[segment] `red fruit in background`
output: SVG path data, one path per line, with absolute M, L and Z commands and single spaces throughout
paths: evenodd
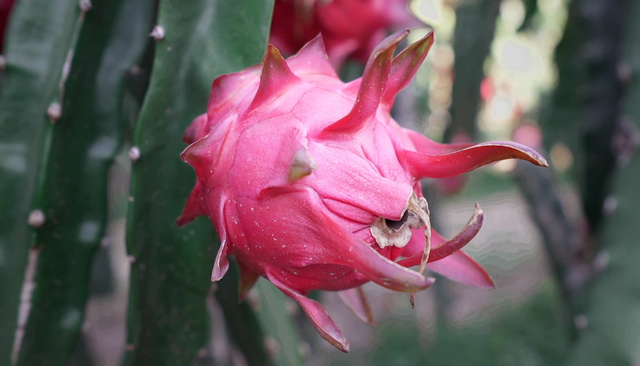
M 436 143 L 417 133 L 401 128 L 389 114 L 397 93 L 408 84 L 424 60 L 433 41 L 433 35 L 429 34 L 393 58 L 395 47 L 409 32 L 403 31 L 386 38 L 373 51 L 361 78 L 345 84 L 337 76 L 327 58 L 321 38 L 315 38 L 296 55 L 285 60 L 274 46 L 269 46 L 262 63 L 237 73 L 221 76 L 214 81 L 207 111 L 190 125 L 184 138 L 189 145 L 181 157 L 196 170 L 197 181 L 178 224 L 184 225 L 200 215 L 208 215 L 222 240 L 214 265 L 212 279 L 216 281 L 222 278 L 229 266 L 227 255 L 234 255 L 241 269 L 240 297 L 244 297 L 259 276 L 263 276 L 299 303 L 324 338 L 344 352 L 349 348 L 348 341 L 319 303 L 306 297 L 309 290 L 341 291 L 346 302 L 361 318 L 372 321 L 365 298 L 359 286 L 370 281 L 392 290 L 412 293 L 429 287 L 435 279 L 422 276 L 423 265 L 453 279 L 478 287 L 493 287 L 493 282 L 483 269 L 460 249 L 472 239 L 481 227 L 483 216 L 479 206 L 467 226 L 454 239 L 447 241 L 430 229 L 427 202 L 422 196 L 419 178 L 444 178 L 457 175 L 501 159 L 520 158 L 542 166 L 547 162 L 534 151 L 518 143 L 502 142 L 445 145 Z M 406 268 L 421 264 L 421 271 Z
M 330 1 L 314 0 L 276 0 L 275 4 L 270 37 L 270 42 L 285 54 L 292 54 L 296 52 L 309 41 L 321 33 L 329 57 L 335 68 L 339 69 L 346 59 L 351 58 L 365 63 L 372 51 L 384 38 L 388 33 L 401 29 L 425 26 L 408 10 L 408 0 L 334 0 Z
M 0 0 L 0 54 L 2 51 L 4 40 L 5 32 L 11 10 L 16 0 Z

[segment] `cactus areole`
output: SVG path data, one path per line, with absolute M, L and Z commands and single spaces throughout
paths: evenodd
M 263 276 L 299 303 L 321 335 L 340 350 L 348 351 L 350 344 L 322 306 L 305 296 L 311 289 L 338 291 L 356 315 L 372 323 L 371 313 L 360 286 L 370 281 L 392 290 L 411 293 L 428 288 L 435 280 L 422 274 L 425 266 L 450 278 L 473 286 L 489 288 L 495 286 L 486 272 L 460 249 L 476 235 L 482 225 L 483 213 L 477 205 L 473 217 L 456 237 L 447 241 L 430 228 L 427 201 L 422 197 L 420 177 L 444 178 L 464 173 L 486 164 L 508 158 L 524 159 L 538 165 L 546 165 L 546 161 L 534 151 L 520 144 L 508 142 L 442 145 L 399 126 L 390 116 L 391 107 L 398 92 L 408 84 L 424 60 L 433 41 L 431 32 L 393 58 L 395 47 L 409 32 L 404 30 L 388 37 L 375 48 L 368 61 L 362 78 L 345 84 L 337 76 L 327 57 L 321 37 L 315 38 L 295 55 L 285 60 L 276 48 L 269 44 L 262 63 L 237 73 L 221 76 L 214 81 L 207 111 L 191 124 L 183 139 L 189 144 L 181 157 L 196 170 L 197 181 L 178 223 L 181 227 L 200 215 L 208 215 L 222 240 L 213 268 L 212 281 L 219 281 L 230 266 L 226 256 L 234 255 L 241 269 L 240 298 L 244 298 L 259 276 Z M 408 268 L 419 265 L 418 272 Z

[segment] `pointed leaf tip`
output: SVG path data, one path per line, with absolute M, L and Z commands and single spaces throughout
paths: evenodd
M 311 321 L 314 326 L 323 338 L 331 344 L 343 352 L 347 353 L 350 349 L 349 342 L 322 305 L 315 301 L 306 297 L 299 292 L 285 284 L 275 276 L 267 272 L 266 277 L 278 288 L 287 295 L 297 301 Z
M 228 245 L 226 241 L 221 239 L 221 244 L 218 250 L 214 263 L 211 276 L 211 281 L 216 282 L 222 279 L 228 270 L 229 268 L 229 263 L 227 257 Z
M 210 171 L 214 163 L 214 158 L 215 154 L 213 149 L 205 137 L 189 145 L 180 155 L 182 160 L 193 167 L 198 177 L 202 178 L 207 176 L 206 172 Z
M 262 63 L 263 64 L 259 87 L 253 100 L 248 109 L 249 112 L 258 108 L 264 104 L 272 101 L 285 92 L 292 86 L 301 81 L 291 70 L 277 48 L 269 43 Z
M 212 268 L 211 281 L 216 282 L 222 279 L 228 270 L 229 268 L 229 264 L 228 260 L 226 256 L 227 251 L 227 247 L 226 243 L 222 243 L 215 260 L 213 270 Z
M 399 42 L 403 40 L 408 34 L 410 30 L 405 30 L 396 33 L 383 40 L 373 51 L 368 61 L 362 76 L 355 104 L 349 114 L 326 128 L 322 133 L 353 133 L 363 128 L 376 113 L 386 89 L 393 58 L 393 54 Z
M 227 197 L 224 193 L 220 200 L 225 203 L 219 205 L 217 215 L 214 219 L 214 223 L 220 240 L 220 245 L 215 259 L 211 277 L 211 281 L 214 282 L 218 281 L 223 278 L 229 268 L 229 262 L 227 256 L 230 243 L 228 243 L 227 226 L 225 222 L 225 218 L 235 217 L 236 213 L 232 211 L 232 205 L 228 204 Z
M 206 215 L 203 205 L 203 198 L 201 194 L 202 188 L 201 182 L 197 181 L 192 191 L 189 196 L 182 213 L 176 221 L 176 223 L 180 229 L 191 222 L 196 218 L 203 215 Z
M 496 141 L 471 145 L 460 150 L 441 155 L 428 154 L 414 151 L 404 150 L 398 151 L 398 157 L 403 167 L 409 171 L 411 175 L 417 178 L 442 178 L 451 177 L 471 171 L 488 164 L 502 160 L 511 159 L 518 159 L 528 161 L 536 165 L 545 167 L 549 164 L 538 152 L 522 144 L 511 142 Z
M 429 31 L 423 38 L 409 46 L 393 59 L 390 73 L 385 92 L 381 103 L 390 110 L 397 94 L 409 84 L 423 63 L 434 42 L 434 35 L 433 31 Z
M 298 74 L 319 74 L 337 78 L 337 74 L 328 57 L 322 36 L 319 33 L 317 36 L 302 47 L 298 53 L 287 59 L 287 63 L 291 69 L 295 71 Z
M 206 132 L 208 117 L 206 113 L 197 117 L 188 127 L 183 136 L 183 142 L 190 144 L 205 136 Z

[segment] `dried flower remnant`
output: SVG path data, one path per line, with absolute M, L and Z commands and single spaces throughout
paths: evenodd
M 502 159 L 519 158 L 542 166 L 547 162 L 534 151 L 520 144 L 509 142 L 472 143 L 445 145 L 436 143 L 417 133 L 401 128 L 389 114 L 397 93 L 408 84 L 424 60 L 433 41 L 431 32 L 393 58 L 396 46 L 409 32 L 401 31 L 383 40 L 373 51 L 367 63 L 363 77 L 346 84 L 340 81 L 327 58 L 322 39 L 318 36 L 286 61 L 274 46 L 269 45 L 262 63 L 237 73 L 221 76 L 214 81 L 207 112 L 196 119 L 187 130 L 184 139 L 189 145 L 181 157 L 196 170 L 197 181 L 178 223 L 183 226 L 199 215 L 208 215 L 222 240 L 213 268 L 212 281 L 221 280 L 228 268 L 227 255 L 234 255 L 241 269 L 240 298 L 244 298 L 259 276 L 264 276 L 286 294 L 298 302 L 322 336 L 339 349 L 347 352 L 350 344 L 322 306 L 305 295 L 311 290 L 340 291 L 347 304 L 362 319 L 373 322 L 370 310 L 360 286 L 370 281 L 396 291 L 413 293 L 431 286 L 435 280 L 422 274 L 424 267 L 471 286 L 490 288 L 495 286 L 487 273 L 470 257 L 460 250 L 478 233 L 483 221 L 483 212 L 477 205 L 473 217 L 456 237 L 447 241 L 430 228 L 427 201 L 422 197 L 420 177 L 442 178 L 454 176 Z M 419 272 L 407 268 L 421 265 Z

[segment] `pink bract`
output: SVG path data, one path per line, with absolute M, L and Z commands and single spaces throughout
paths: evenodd
M 309 41 L 321 33 L 330 59 L 335 68 L 339 69 L 346 59 L 353 59 L 365 63 L 374 49 L 385 37 L 389 32 L 405 28 L 419 27 L 424 26 L 408 9 L 408 0 L 283 0 L 276 0 L 275 4 L 270 37 L 270 42 L 282 52 L 289 55 L 296 52 Z
M 371 313 L 360 286 L 370 281 L 396 291 L 412 293 L 429 287 L 435 280 L 406 267 L 429 263 L 427 267 L 455 280 L 477 287 L 490 288 L 495 286 L 485 271 L 470 257 L 460 250 L 476 235 L 482 225 L 483 213 L 478 206 L 466 227 L 454 238 L 448 241 L 430 229 L 427 203 L 422 196 L 419 178 L 444 178 L 454 176 L 502 159 L 519 158 L 542 166 L 547 162 L 536 152 L 520 144 L 509 142 L 446 145 L 436 143 L 417 133 L 401 128 L 390 116 L 391 107 L 398 92 L 408 84 L 424 60 L 434 40 L 431 32 L 393 58 L 395 47 L 409 32 L 404 30 L 384 39 L 372 52 L 362 78 L 346 84 L 340 81 L 327 57 L 321 37 L 316 38 L 286 61 L 274 46 L 269 45 L 262 63 L 237 73 L 221 76 L 214 81 L 207 111 L 193 122 L 183 138 L 189 145 L 181 157 L 196 170 L 197 181 L 178 224 L 182 226 L 200 215 L 208 215 L 222 240 L 213 268 L 212 281 L 221 280 L 229 266 L 227 256 L 234 255 L 241 269 L 240 298 L 244 297 L 259 276 L 263 276 L 300 304 L 322 336 L 341 350 L 348 351 L 349 343 L 322 306 L 305 295 L 311 290 L 341 291 L 342 298 L 358 316 L 372 323 Z

